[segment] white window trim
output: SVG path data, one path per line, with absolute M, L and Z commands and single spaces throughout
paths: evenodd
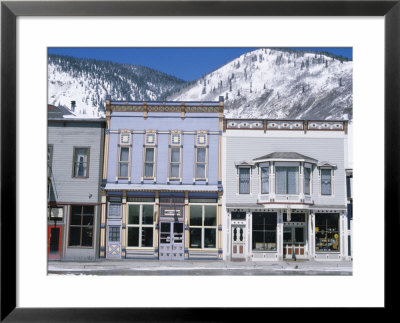
M 239 196 L 243 195 L 247 195 L 251 196 L 253 192 L 252 191 L 252 167 L 250 166 L 244 166 L 246 165 L 240 166 L 241 165 L 237 166 L 236 179 L 237 177 L 236 184 L 237 182 L 236 195 Z M 239 184 L 240 178 L 239 173 L 241 168 L 249 168 L 250 170 L 249 174 L 250 180 L 249 184 L 250 188 L 250 192 L 248 193 L 240 193 L 239 189 L 240 185 Z
M 264 166 L 259 165 L 258 167 L 259 179 L 259 189 L 260 195 L 265 196 L 267 196 L 271 194 L 272 193 L 271 182 L 271 166 L 268 162 L 268 165 L 262 165 Z M 268 167 L 268 174 L 269 192 L 267 193 L 262 193 L 262 170 L 260 169 Z
M 117 173 L 117 179 L 126 179 L 130 180 L 131 170 L 130 171 L 131 161 L 131 146 L 120 146 L 118 150 L 118 154 Z M 124 161 L 121 162 L 123 163 L 127 163 L 128 165 L 128 172 L 127 177 L 120 176 L 120 169 L 121 159 L 120 161 L 121 155 L 121 149 L 123 148 L 127 148 L 128 150 L 128 162 Z
M 139 202 L 141 203 L 133 202 L 127 202 L 126 205 L 126 231 L 125 235 L 126 243 L 126 249 L 129 250 L 139 249 L 142 250 L 153 250 L 154 248 L 154 241 L 156 222 L 155 223 L 156 217 L 156 212 L 155 210 L 156 206 L 154 202 Z M 142 241 L 142 227 L 152 227 L 153 229 L 153 242 L 151 247 L 141 247 Z M 142 223 L 143 211 L 143 205 L 153 205 L 153 223 L 152 225 L 148 224 L 143 225 Z M 129 246 L 128 248 L 128 228 L 131 227 L 138 227 L 139 231 L 138 246 Z M 139 224 L 128 224 L 129 210 L 129 205 L 139 205 Z
M 322 166 L 323 167 L 319 167 L 318 172 L 319 193 L 319 197 L 324 198 L 331 198 L 335 197 L 335 189 L 334 191 L 335 184 L 334 186 L 335 180 L 334 171 L 334 167 Z M 331 170 L 331 194 L 329 195 L 323 195 L 322 192 L 322 181 L 321 170 L 323 169 L 327 169 Z
M 180 131 L 173 131 L 170 136 L 170 145 L 168 157 L 168 181 L 178 181 L 182 182 L 182 171 L 183 165 L 182 165 L 183 145 L 183 137 Z M 175 148 L 179 148 L 180 152 L 179 157 L 179 177 L 172 177 L 171 174 L 171 165 L 172 149 L 174 149 Z M 172 136 L 177 134 L 181 135 L 180 136 L 180 144 L 173 144 L 172 141 Z M 173 164 L 177 164 L 176 162 Z
M 207 146 L 196 146 L 194 150 L 195 150 L 195 165 L 194 170 L 195 176 L 195 180 L 208 181 L 208 150 Z M 205 162 L 202 162 L 198 163 L 197 160 L 197 153 L 198 149 L 205 149 Z M 204 164 L 205 166 L 204 173 L 205 177 L 198 177 L 197 174 L 197 164 Z
M 313 194 L 313 169 L 312 165 L 305 165 L 304 163 L 303 168 L 303 194 L 308 197 L 311 197 Z M 308 194 L 306 194 L 304 190 L 305 177 L 305 173 L 304 169 L 306 168 L 310 169 L 310 178 L 309 189 L 310 193 Z
M 189 215 L 188 219 L 189 234 L 189 250 L 191 251 L 206 250 L 218 250 L 218 218 L 218 203 L 189 203 Z M 205 226 L 204 223 L 204 207 L 206 206 L 215 206 L 216 208 L 216 225 L 214 226 Z M 205 248 L 204 245 L 204 229 L 212 229 L 215 228 L 216 232 L 216 247 L 214 248 Z M 190 222 L 190 207 L 193 206 L 201 206 L 202 208 L 202 225 L 191 225 Z M 196 228 L 201 229 L 201 246 L 200 248 L 196 248 L 190 247 L 190 229 L 192 228 Z
M 156 159 L 157 153 L 157 148 L 154 146 L 145 146 L 143 150 L 143 171 L 142 178 L 145 179 L 152 179 L 156 180 L 156 163 L 157 157 Z M 146 176 L 145 171 L 146 167 L 145 167 L 147 162 L 146 159 L 146 150 L 148 149 L 153 149 L 154 153 L 153 154 L 153 160 L 152 165 L 153 163 L 153 169 L 152 176 Z

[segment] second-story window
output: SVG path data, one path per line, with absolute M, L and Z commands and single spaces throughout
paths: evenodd
M 195 178 L 198 179 L 203 179 L 203 180 L 207 178 L 207 135 L 206 131 L 198 131 L 197 136 L 196 134 L 195 153 Z
M 304 168 L 304 194 L 309 195 L 310 195 L 311 179 L 311 168 L 305 167 Z
M 128 147 L 122 147 L 120 148 L 119 161 L 119 178 L 128 178 L 129 166 L 129 162 L 130 148 Z
M 239 171 L 238 169 L 239 175 L 239 194 L 250 194 L 250 167 L 239 167 Z
M 73 161 L 74 159 L 73 170 L 73 177 L 80 178 L 86 178 L 88 177 L 89 165 L 89 148 L 85 148 L 77 147 L 78 148 L 74 148 L 74 154 Z
M 322 168 L 320 169 L 321 187 L 321 195 L 332 195 L 332 169 L 326 169 Z
M 269 167 L 261 167 L 261 194 L 269 194 Z
M 290 167 L 276 166 L 276 193 L 279 194 L 298 194 L 298 167 Z
M 153 178 L 154 176 L 154 156 L 155 156 L 154 152 L 154 148 L 146 147 L 145 150 L 145 166 L 144 177 L 147 178 Z
M 153 131 L 148 131 L 145 136 L 144 157 L 144 173 L 143 175 L 145 179 L 150 179 L 155 177 L 156 149 L 156 133 Z
M 178 132 L 173 132 L 171 135 L 170 162 L 169 177 L 171 179 L 180 179 L 181 169 L 181 134 Z
M 130 153 L 131 141 L 131 133 L 126 130 L 122 130 L 120 136 L 120 146 L 118 160 L 118 178 L 129 178 Z

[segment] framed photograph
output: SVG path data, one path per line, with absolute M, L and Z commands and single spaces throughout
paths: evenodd
M 148 321 L 235 320 L 233 308 L 366 307 L 389 308 L 390 304 L 388 280 L 392 261 L 387 252 L 396 233 L 393 214 L 397 214 L 398 182 L 398 142 L 400 7 L 399 1 L 208 1 L 37 2 L 5 1 L 1 3 L 1 75 L 2 194 L 1 198 L 1 321 L 125 321 L 129 320 Z M 253 130 L 266 133 L 277 129 L 316 133 L 328 127 L 335 135 L 349 131 L 347 122 L 301 122 L 297 118 L 269 123 L 255 117 L 240 121 L 240 112 L 229 114 L 215 129 L 233 134 L 231 142 L 239 142 L 237 128 L 253 140 L 256 148 L 246 147 L 242 158 L 228 155 L 236 172 L 231 201 L 222 200 L 218 185 L 213 186 L 213 176 L 220 172 L 212 165 L 214 137 L 219 132 L 211 129 L 174 130 L 167 134 L 154 127 L 141 131 L 120 124 L 113 128 L 105 121 L 94 120 L 104 111 L 91 110 L 79 99 L 63 112 L 65 102 L 48 102 L 52 93 L 48 85 L 48 53 L 54 48 L 258 48 L 262 51 L 254 58 L 259 62 L 274 49 L 295 48 L 350 48 L 353 62 L 350 89 L 355 108 L 347 111 L 354 120 L 353 135 L 355 175 L 354 186 L 354 255 L 342 254 L 342 245 L 349 249 L 349 242 L 345 241 L 341 214 L 336 205 L 316 209 L 317 219 L 291 206 L 290 196 L 298 195 L 302 204 L 307 204 L 308 195 L 336 197 L 336 160 L 324 160 L 296 147 L 283 153 L 278 149 L 259 154 L 256 147 L 263 145 Z M 332 276 L 210 275 L 106 275 L 106 268 L 100 269 L 93 275 L 79 275 L 78 265 L 70 268 L 71 275 L 47 275 L 47 261 L 65 261 L 70 256 L 84 259 L 99 255 L 110 259 L 130 255 L 169 257 L 169 253 L 162 254 L 159 247 L 182 247 L 182 252 L 174 252 L 178 259 L 193 256 L 223 257 L 221 241 L 232 242 L 231 259 L 242 260 L 240 250 L 249 250 L 245 257 L 279 255 L 279 251 L 300 261 L 308 254 L 307 241 L 313 241 L 318 254 L 328 258 L 335 254 L 349 258 L 353 265 L 352 276 Z M 47 166 L 57 156 L 56 141 L 49 142 L 50 111 L 55 136 L 61 134 L 70 122 L 104 133 L 104 142 L 111 138 L 117 158 L 103 179 L 97 179 L 106 193 L 103 199 L 91 191 L 80 203 L 47 203 L 55 184 L 45 167 L 47 147 Z M 161 109 L 178 114 L 181 121 L 195 111 L 212 115 L 234 93 L 236 97 L 245 95 L 236 87 L 233 74 L 226 83 L 226 94 L 200 111 L 184 103 L 187 97 L 176 95 L 180 107 L 152 107 L 147 102 L 134 111 L 128 101 L 105 97 L 105 111 L 139 113 L 146 120 Z M 188 136 L 193 136 L 193 160 L 191 180 L 194 185 L 208 187 L 203 193 L 168 195 L 150 192 L 132 193 L 135 179 L 153 186 L 164 175 L 158 171 L 157 156 L 165 155 L 170 167 L 165 171 L 166 185 L 185 186 L 186 174 L 182 169 L 183 147 Z M 65 178 L 83 182 L 101 171 L 92 163 L 99 157 L 94 146 L 82 143 L 71 146 Z M 238 238 L 246 227 L 248 210 L 235 204 L 247 194 L 256 194 L 267 203 L 278 204 L 280 196 L 285 196 L 285 209 L 267 229 L 268 214 L 255 209 L 251 219 L 254 230 L 244 231 L 254 246 L 250 249 Z M 320 65 L 327 68 L 336 58 L 319 53 L 300 64 L 289 53 L 283 58 L 286 64 Z M 247 91 L 276 96 L 276 102 L 283 101 L 282 94 L 267 90 L 269 85 L 250 82 Z M 213 91 L 213 80 L 203 77 L 198 85 L 204 96 Z M 216 216 L 219 205 L 226 206 L 229 222 Z M 199 214 L 199 223 L 185 218 L 189 207 Z M 264 237 L 267 233 L 281 235 L 284 246 Z M 134 157 L 144 166 L 137 173 L 131 166 Z M 142 149 L 137 155 L 131 154 L 139 137 Z M 90 125 L 78 117 L 88 113 L 92 116 Z M 307 91 L 307 83 L 298 83 L 299 94 Z M 60 112 L 74 115 L 60 121 L 56 114 Z M 347 80 L 339 77 L 335 82 L 341 88 Z M 262 236 L 253 226 L 263 222 Z M 118 183 L 128 187 L 120 197 Z M 314 295 L 330 294 L 329 301 Z M 283 57 L 278 55 L 273 61 L 278 66 Z M 155 212 L 154 203 L 160 203 L 160 212 Z M 287 297 L 300 291 L 302 297 Z M 288 142 L 295 143 L 294 136 L 289 135 Z M 229 230 L 218 232 L 227 223 Z M 319 183 L 314 188 L 312 177 Z

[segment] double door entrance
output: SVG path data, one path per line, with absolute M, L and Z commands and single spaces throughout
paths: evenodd
M 184 222 L 160 222 L 159 239 L 159 260 L 184 260 Z

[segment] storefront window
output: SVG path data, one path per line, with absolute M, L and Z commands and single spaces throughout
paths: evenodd
M 70 230 L 69 237 L 69 246 L 82 247 L 93 247 L 93 232 L 94 210 L 94 206 L 71 206 L 71 214 L 69 230 Z
M 315 216 L 315 248 L 316 252 L 339 252 L 340 248 L 339 243 L 340 234 L 339 229 L 339 214 L 318 214 L 318 212 Z
M 127 247 L 153 247 L 154 222 L 154 204 L 128 204 L 128 210 L 127 233 Z
M 190 248 L 216 248 L 217 217 L 217 209 L 216 205 L 190 205 Z
M 267 212 L 252 212 L 252 251 L 277 251 L 277 237 L 276 233 L 277 227 L 277 213 Z

